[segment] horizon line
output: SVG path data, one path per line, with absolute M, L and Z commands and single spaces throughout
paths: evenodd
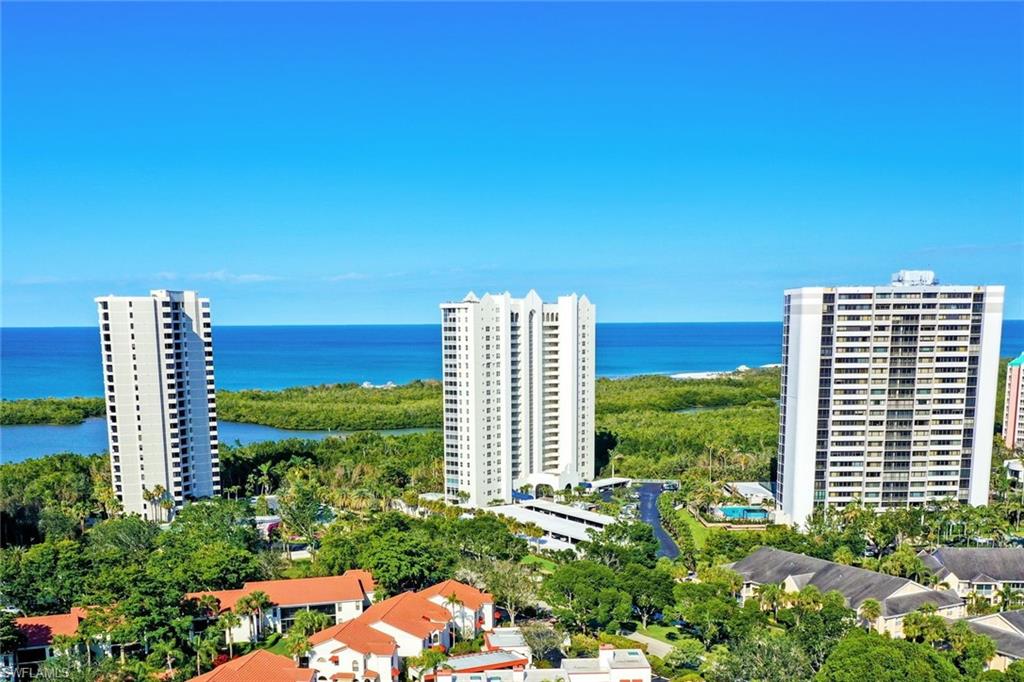
M 277 327 L 401 327 L 420 326 L 425 327 L 440 326 L 440 322 L 425 323 L 421 322 L 412 323 L 292 323 L 270 324 L 215 324 L 212 328 Z M 597 321 L 597 325 L 656 325 L 701 324 L 707 325 L 718 324 L 781 324 L 783 320 L 731 320 L 709 321 L 644 321 L 640 322 L 620 321 Z M 97 329 L 98 325 L 38 325 L 34 326 L 16 325 L 0 325 L 0 330 L 35 329 Z M 1024 318 L 1004 318 L 1002 322 L 1024 322 Z

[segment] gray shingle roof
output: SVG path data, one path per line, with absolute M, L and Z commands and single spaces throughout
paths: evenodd
M 1010 625 L 1020 631 L 1023 636 L 1024 634 L 1024 609 L 1019 609 L 1017 610 L 1001 612 L 999 615 L 1003 617 Z
M 989 637 L 995 644 L 998 653 L 1013 659 L 1024 659 L 1024 636 L 978 622 L 967 621 L 972 631 Z
M 921 557 L 926 566 L 940 578 L 944 578 L 951 573 L 961 580 L 988 582 L 1024 582 L 1024 548 L 962 548 L 942 547 L 929 554 L 922 553 Z
M 743 575 L 745 581 L 757 584 L 782 583 L 787 577 L 798 576 L 797 585 L 814 585 L 822 592 L 837 591 L 844 595 L 849 606 L 856 609 L 867 599 L 875 599 L 881 603 L 883 616 L 892 617 L 912 612 L 927 602 L 938 607 L 952 606 L 963 602 L 952 592 L 926 589 L 914 594 L 895 597 L 890 596 L 914 582 L 910 580 L 768 547 L 762 547 L 747 557 L 733 564 L 731 569 Z

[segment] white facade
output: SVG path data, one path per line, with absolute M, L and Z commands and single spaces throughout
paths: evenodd
M 208 299 L 199 298 L 196 292 L 155 290 L 148 296 L 107 296 L 97 298 L 107 409 L 109 449 L 114 489 L 125 511 L 156 519 L 167 519 L 159 501 L 147 501 L 143 493 L 161 486 L 176 509 L 188 499 L 210 497 L 220 490 L 210 312 Z
M 987 504 L 1004 290 L 1002 286 L 939 286 L 929 272 L 900 272 L 889 286 L 791 289 L 785 292 L 782 380 L 776 497 L 782 522 L 803 525 L 816 507 L 842 507 L 856 500 L 875 509 L 912 507 L 951 497 L 975 505 Z
M 557 303 L 545 304 L 533 290 L 520 300 L 507 293 L 477 298 L 472 292 L 461 302 L 441 304 L 442 318 L 445 427 L 445 491 L 449 498 L 467 496 L 468 505 L 479 507 L 511 501 L 512 490 L 544 484 L 560 490 L 594 477 L 595 307 L 582 295 L 559 296 Z
M 1002 434 L 1004 443 L 1009 450 L 1024 449 L 1024 352 L 1007 364 L 1004 409 L 1002 428 Z

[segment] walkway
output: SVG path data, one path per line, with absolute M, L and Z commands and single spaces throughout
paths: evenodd
M 660 640 L 641 634 L 635 632 L 627 635 L 628 638 L 643 644 L 647 646 L 648 652 L 663 659 L 672 651 L 673 647 L 669 644 Z

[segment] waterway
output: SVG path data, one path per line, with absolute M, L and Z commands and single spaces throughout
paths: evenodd
M 104 453 L 108 448 L 105 418 L 90 418 L 77 425 L 58 426 L 54 425 L 30 425 L 0 426 L 0 462 L 15 462 L 48 454 L 67 452 L 82 454 Z M 218 427 L 220 442 L 232 445 L 296 438 L 304 438 L 320 440 L 329 436 L 342 437 L 350 435 L 350 431 L 304 430 L 290 430 L 255 424 L 220 421 Z M 396 435 L 427 431 L 431 429 L 396 429 L 378 431 L 386 435 Z

